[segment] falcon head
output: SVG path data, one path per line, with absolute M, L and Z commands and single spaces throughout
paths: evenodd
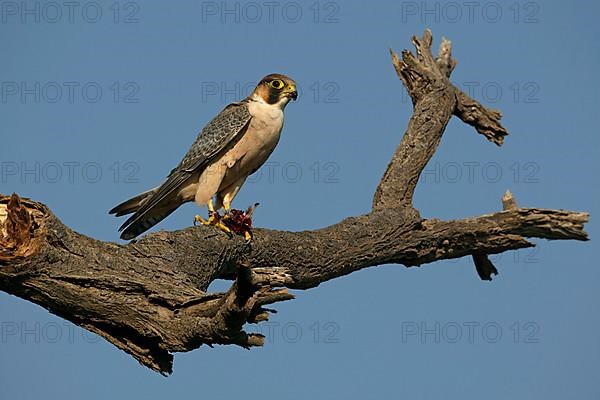
M 259 82 L 251 96 L 251 97 L 258 98 L 268 104 L 279 104 L 282 108 L 291 100 L 297 100 L 298 94 L 295 81 L 284 75 L 275 73 L 266 76 Z

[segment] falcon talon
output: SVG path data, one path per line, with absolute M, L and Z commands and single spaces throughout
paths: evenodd
M 212 225 L 228 233 L 242 235 L 249 241 L 252 236 L 252 214 L 258 203 L 244 211 L 230 209 L 230 205 L 249 175 L 261 167 L 276 147 L 282 131 L 285 107 L 299 96 L 295 80 L 281 74 L 270 74 L 261 79 L 251 94 L 243 100 L 229 104 L 204 127 L 178 166 L 172 170 L 163 184 L 138 195 L 114 207 L 108 212 L 117 216 L 132 214 L 119 229 L 123 240 L 133 239 L 157 224 L 186 202 L 194 201 L 199 206 L 207 205 L 209 210 L 208 221 L 196 216 L 194 224 Z M 221 208 L 225 208 L 224 217 L 217 213 Z
M 221 222 L 217 222 L 214 226 L 220 230 L 225 233 L 231 238 L 233 237 L 233 235 L 230 228 L 228 226 Z
M 202 216 L 196 215 L 195 215 L 193 223 L 194 226 L 198 226 L 199 223 L 203 225 L 206 225 L 207 223 L 208 222 L 201 217 Z
M 201 216 L 197 215 L 194 218 L 194 226 L 196 226 L 198 222 L 199 223 L 206 226 L 215 225 L 220 220 L 220 216 L 216 212 L 216 216 L 214 212 L 209 212 L 209 219 L 207 220 L 203 219 Z

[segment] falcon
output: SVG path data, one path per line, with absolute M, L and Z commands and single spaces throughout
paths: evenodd
M 245 212 L 231 209 L 231 203 L 249 175 L 256 171 L 268 158 L 278 143 L 284 122 L 284 110 L 289 101 L 297 99 L 298 94 L 294 80 L 282 74 L 270 74 L 262 79 L 251 94 L 244 100 L 229 104 L 203 128 L 187 153 L 177 167 L 173 169 L 161 185 L 138 195 L 114 207 L 108 212 L 118 217 L 133 213 L 119 229 L 121 239 L 130 240 L 141 234 L 160 222 L 184 203 L 193 201 L 200 206 L 207 205 L 209 217 L 206 221 L 197 214 L 194 221 L 214 226 L 229 234 L 233 232 L 244 235 L 248 241 L 251 237 L 251 219 L 252 207 Z M 224 208 L 223 217 L 218 211 Z

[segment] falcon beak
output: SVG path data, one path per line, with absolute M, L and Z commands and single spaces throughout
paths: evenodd
M 289 84 L 285 90 L 284 91 L 284 95 L 292 99 L 292 100 L 296 100 L 298 96 L 298 93 L 295 84 Z

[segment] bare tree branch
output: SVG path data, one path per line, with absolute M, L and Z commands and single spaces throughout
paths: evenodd
M 456 65 L 451 56 L 451 43 L 443 39 L 437 59 L 431 55 L 432 34 L 427 30 L 422 38 L 413 38 L 417 56 L 404 50 L 401 60 L 392 52 L 392 61 L 414 103 L 414 112 L 404 136 L 376 191 L 371 214 L 347 218 L 335 225 L 312 231 L 296 232 L 256 229 L 250 245 L 238 237 L 231 239 L 209 227 L 192 227 L 174 232 L 157 232 L 125 245 L 99 241 L 80 234 L 63 225 L 44 204 L 16 196 L 0 196 L 0 289 L 43 306 L 53 313 L 98 334 L 133 356 L 142 364 L 162 373 L 171 373 L 174 352 L 190 351 L 204 344 L 232 344 L 247 347 L 264 345 L 263 336 L 244 332 L 243 325 L 269 319 L 265 305 L 294 298 L 286 289 L 305 289 L 364 268 L 393 263 L 412 266 L 471 255 L 481 278 L 487 279 L 497 272 L 486 255 L 533 246 L 526 238 L 543 238 L 553 240 L 588 240 L 583 226 L 588 220 L 588 213 L 517 207 L 513 199 L 504 199 L 504 211 L 460 220 L 421 219 L 411 201 L 420 174 L 435 151 L 450 117 L 456 115 L 496 144 L 501 144 L 506 132 L 499 122 L 500 114 L 487 109 L 452 86 L 448 78 Z M 226 293 L 207 293 L 208 286 L 214 279 L 230 279 L 235 281 Z
M 432 35 L 430 31 L 426 29 L 423 38 L 412 37 L 416 50 L 416 57 L 410 52 L 404 49 L 401 60 L 391 49 L 392 62 L 399 77 L 402 81 L 413 101 L 414 111 L 403 137 L 386 170 L 376 191 L 373 202 L 373 210 L 399 207 L 412 208 L 412 197 L 421 173 L 435 152 L 451 116 L 455 115 L 465 122 L 472 126 L 489 140 L 501 146 L 505 137 L 508 133 L 500 123 L 501 114 L 497 111 L 487 109 L 450 83 L 449 78 L 457 63 L 451 56 L 451 42 L 443 38 L 435 61 L 431 54 Z

